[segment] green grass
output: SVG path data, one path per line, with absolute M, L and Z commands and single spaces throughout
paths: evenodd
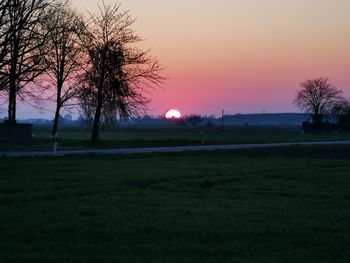
M 198 128 L 164 127 L 153 128 L 147 127 L 137 127 L 135 128 L 118 128 L 107 131 L 102 131 L 101 136 L 101 142 L 96 144 L 89 141 L 90 136 L 90 132 L 82 129 L 61 129 L 59 136 L 60 140 L 58 148 L 62 150 L 79 149 L 113 148 L 172 146 L 201 145 L 201 134 L 202 129 Z M 227 127 L 223 132 L 221 129 L 203 128 L 205 144 L 229 144 L 262 143 L 287 142 L 319 141 L 332 140 L 350 140 L 350 132 L 336 134 L 332 132 L 315 134 L 301 134 L 300 129 L 296 127 L 238 127 Z M 34 131 L 34 139 L 32 143 L 8 144 L 0 143 L 0 150 L 49 150 L 53 147 L 50 141 L 50 129 L 36 128 Z
M 350 262 L 350 149 L 346 146 L 332 147 L 302 147 L 198 153 L 136 155 L 101 157 L 84 157 L 28 159 L 0 159 L 0 262 L 205 262 Z

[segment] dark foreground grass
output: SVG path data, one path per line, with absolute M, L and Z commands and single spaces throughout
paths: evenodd
M 54 159 L 0 159 L 0 262 L 201 262 L 350 262 L 350 150 L 346 147 L 297 147 L 284 149 L 250 150 L 202 153 L 136 155 L 107 157 L 78 157 Z

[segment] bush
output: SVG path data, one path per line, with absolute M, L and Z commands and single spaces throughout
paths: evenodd
M 343 130 L 350 130 L 350 109 L 347 109 L 344 113 L 339 116 L 338 123 L 339 128 Z
M 309 121 L 306 121 L 302 123 L 302 128 L 304 132 L 314 132 L 312 133 L 319 132 L 326 132 L 335 131 L 338 129 L 338 125 L 327 121 L 320 124 L 316 124 Z
M 302 130 L 305 132 L 309 132 L 313 131 L 313 126 L 311 122 L 309 121 L 304 121 L 302 124 Z

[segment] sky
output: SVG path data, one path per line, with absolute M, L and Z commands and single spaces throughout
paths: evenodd
M 145 48 L 152 48 L 152 55 L 158 57 L 161 63 L 167 66 L 164 74 L 168 79 L 161 89 L 155 90 L 152 94 L 149 115 L 161 115 L 171 108 L 179 109 L 184 114 L 220 115 L 222 108 L 227 114 L 271 112 L 297 112 L 292 103 L 301 82 L 309 78 L 328 77 L 333 84 L 344 91 L 346 97 L 350 98 L 350 0 L 172 0 L 125 0 L 120 2 L 123 10 L 129 10 L 131 15 L 137 18 L 134 28 L 145 40 L 141 46 Z M 98 0 L 72 0 L 73 6 L 78 10 L 97 10 Z M 112 0 L 105 0 L 105 3 L 116 3 Z

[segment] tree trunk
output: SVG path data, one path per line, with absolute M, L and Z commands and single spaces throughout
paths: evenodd
M 102 107 L 99 104 L 96 109 L 95 115 L 94 118 L 92 134 L 91 139 L 92 142 L 99 142 L 100 138 L 100 120 Z
M 13 124 L 16 123 L 16 92 L 17 88 L 16 85 L 16 81 L 14 77 L 12 76 L 11 75 L 10 85 L 9 96 L 8 115 L 8 122 Z
M 17 73 L 18 65 L 19 41 L 18 39 L 14 34 L 13 39 L 14 37 L 13 49 L 11 52 L 10 73 L 9 79 L 10 83 L 9 97 L 8 118 L 8 122 L 14 124 L 16 123 L 16 104 L 17 86 L 18 82 Z
M 313 117 L 313 123 L 314 129 L 318 130 L 316 131 L 321 131 L 323 130 L 322 119 L 323 119 L 321 114 L 317 113 L 315 113 L 315 115 Z
M 57 89 L 56 104 L 56 108 L 54 120 L 52 131 L 52 136 L 57 136 L 58 126 L 59 119 L 61 106 L 61 93 L 63 85 L 62 81 L 58 80 Z
M 52 131 L 52 136 L 57 136 L 58 126 L 59 119 L 60 113 L 59 115 L 60 111 L 60 103 L 57 103 L 56 108 L 56 110 L 54 120 Z
M 100 88 L 98 92 L 98 98 L 96 110 L 94 118 L 93 127 L 91 138 L 91 141 L 94 142 L 99 142 L 100 138 L 100 122 L 102 107 L 103 100 L 102 99 L 102 88 Z

